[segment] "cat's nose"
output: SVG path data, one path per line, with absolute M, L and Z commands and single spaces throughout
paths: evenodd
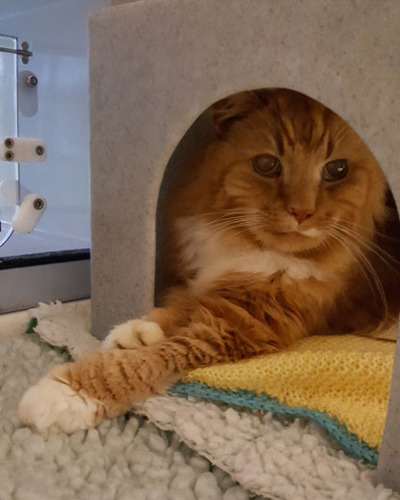
M 288 207 L 288 212 L 295 217 L 295 218 L 299 224 L 303 222 L 304 220 L 308 218 L 313 214 L 313 210 L 308 208 L 300 208 L 292 206 Z

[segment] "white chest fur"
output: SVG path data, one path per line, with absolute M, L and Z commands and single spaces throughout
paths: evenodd
M 270 250 L 260 250 L 249 248 L 236 248 L 231 244 L 227 244 L 221 234 L 208 229 L 201 224 L 196 224 L 186 232 L 184 240 L 184 258 L 189 269 L 195 272 L 195 277 L 192 282 L 192 287 L 196 288 L 205 286 L 221 276 L 231 273 L 257 273 L 268 277 L 278 272 L 283 272 L 289 279 L 306 279 L 312 277 L 322 281 L 322 272 L 313 262 L 286 255 Z

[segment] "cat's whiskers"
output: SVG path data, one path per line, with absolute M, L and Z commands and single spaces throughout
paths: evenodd
M 331 226 L 330 228 L 329 235 L 337 241 L 353 255 L 368 283 L 375 296 L 377 291 L 385 312 L 385 318 L 388 317 L 388 308 L 384 289 L 381 281 L 370 261 L 361 248 L 345 234 L 338 231 L 338 228 Z
M 206 228 L 212 229 L 216 232 L 220 231 L 223 232 L 227 230 L 234 230 L 235 234 L 241 234 L 257 229 L 265 228 L 265 217 L 256 209 L 231 209 L 224 211 L 205 214 L 206 220 L 203 219 Z M 216 219 L 207 220 L 209 216 L 219 217 Z M 238 231 L 238 227 L 242 228 Z
M 213 236 L 219 232 L 233 231 L 235 235 L 239 236 L 247 233 L 251 233 L 255 236 L 262 234 L 274 232 L 273 227 L 265 212 L 258 209 L 250 208 L 245 208 L 241 209 L 230 209 L 218 212 L 211 212 L 202 216 L 202 222 L 205 228 L 212 231 Z M 303 230 L 298 224 L 297 227 L 287 231 L 282 231 L 279 235 L 284 236 L 287 234 L 297 234 L 309 238 L 315 238 L 320 236 L 321 230 L 314 227 Z
M 228 220 L 223 222 L 219 221 L 205 221 L 203 227 L 207 232 L 209 236 L 213 236 L 224 233 L 230 231 L 234 231 L 236 235 L 239 233 L 238 226 L 242 228 L 241 232 L 245 232 L 249 230 L 242 225 L 245 221 L 238 221 Z
M 357 243 L 373 253 L 385 264 L 396 272 L 399 273 L 399 272 L 394 266 L 390 264 L 389 259 L 393 264 L 400 265 L 399 261 L 383 249 L 373 241 L 363 235 L 341 225 L 333 223 L 331 227 L 335 227 L 338 230 L 354 239 Z
M 223 220 L 218 220 L 204 221 L 204 225 L 208 228 L 217 229 L 233 228 L 237 226 L 238 225 L 248 224 L 249 220 L 248 221 L 248 217 L 234 217 L 236 218 L 232 218 Z
M 240 208 L 234 208 L 228 209 L 218 210 L 211 212 L 206 212 L 201 215 L 201 217 L 216 217 L 220 218 L 229 217 L 233 215 L 241 215 L 246 216 L 250 214 L 259 214 L 260 210 L 256 208 L 250 207 L 242 207 Z
M 356 240 L 356 236 L 358 236 L 351 233 L 340 231 L 344 228 L 340 227 L 333 227 L 336 232 L 336 236 L 340 235 L 363 260 L 372 274 L 381 282 L 375 270 L 370 261 L 361 247 L 356 244 L 361 242 Z
M 386 264 L 390 267 L 389 261 L 382 256 L 386 255 L 389 259 L 398 264 L 398 261 L 395 259 L 378 245 L 376 243 L 362 235 L 351 230 L 338 225 L 337 229 L 350 236 L 355 240 L 361 245 L 362 245 L 375 254 Z
M 247 220 L 243 220 L 241 221 L 228 221 L 224 223 L 214 223 L 216 224 L 210 223 L 205 226 L 210 230 L 211 230 L 214 235 L 220 233 L 229 231 L 233 232 L 236 236 L 248 233 L 256 229 L 260 229 L 259 221 L 252 221 L 251 223 Z
M 363 274 L 374 296 L 376 296 L 376 287 L 374 287 L 375 281 L 371 279 L 371 277 L 368 273 L 369 268 L 367 265 L 367 271 L 365 268 L 366 263 L 361 259 L 359 259 L 360 255 L 355 255 L 354 250 L 349 244 L 349 242 L 344 239 L 339 235 L 330 231 L 329 233 L 330 237 L 336 241 L 350 253 L 354 257 L 356 262 L 359 266 L 360 270 Z
M 329 220 L 331 220 L 331 221 L 344 223 L 345 226 L 350 225 L 354 226 L 366 232 L 373 235 L 377 235 L 388 240 L 396 241 L 400 243 L 400 238 L 398 237 L 391 237 L 381 232 L 380 232 L 374 228 L 368 228 L 363 225 L 347 219 L 337 218 L 339 217 L 335 217 Z

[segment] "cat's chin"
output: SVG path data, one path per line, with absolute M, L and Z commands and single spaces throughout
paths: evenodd
M 270 248 L 281 253 L 298 254 L 304 252 L 308 252 L 317 248 L 321 245 L 323 238 L 321 231 L 317 229 L 311 228 L 311 229 L 300 231 L 272 232 L 268 234 L 265 239 L 265 244 Z

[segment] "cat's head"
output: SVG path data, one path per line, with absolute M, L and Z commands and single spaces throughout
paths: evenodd
M 382 172 L 373 156 L 357 134 L 337 115 L 321 104 L 299 93 L 281 89 L 239 93 L 216 103 L 213 108 L 215 126 L 218 136 L 212 148 L 208 162 L 213 165 L 212 188 L 215 193 L 212 210 L 217 214 L 221 214 L 222 222 L 236 221 L 238 230 L 260 245 L 290 253 L 299 253 L 319 247 L 324 243 L 345 238 L 350 232 L 360 233 L 360 226 L 372 232 L 375 222 L 381 221 L 385 214 L 384 201 L 386 182 Z

